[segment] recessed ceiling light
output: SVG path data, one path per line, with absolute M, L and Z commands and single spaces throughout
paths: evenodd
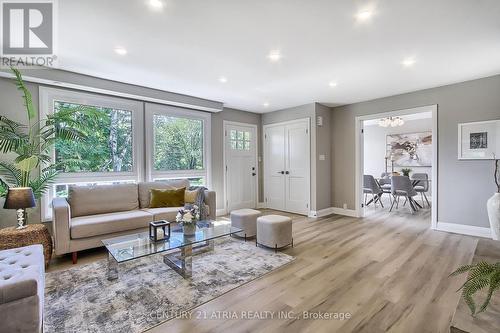
M 264 107 L 268 107 L 269 105 L 269 103 L 268 102 L 264 102 L 263 105 Z
M 220 78 L 219 76 L 219 81 L 222 83 L 226 83 L 227 82 L 227 78 L 222 76 Z
M 415 58 L 413 57 L 410 57 L 406 58 L 401 62 L 403 66 L 408 67 L 409 67 L 413 66 L 416 62 Z
M 149 0 L 149 6 L 153 9 L 157 10 L 161 10 L 162 9 L 164 5 L 162 1 L 160 0 Z
M 281 52 L 278 50 L 273 50 L 269 53 L 268 57 L 271 62 L 275 62 L 279 61 L 282 57 Z
M 357 13 L 356 12 L 355 18 L 360 22 L 369 20 L 373 15 L 375 13 L 371 10 L 364 10 Z
M 119 55 L 125 55 L 127 54 L 127 50 L 125 48 L 121 47 L 117 47 L 114 49 L 115 53 L 117 53 Z
M 337 82 L 333 81 L 331 81 L 330 83 L 329 81 L 329 86 L 332 87 L 336 87 L 337 86 Z

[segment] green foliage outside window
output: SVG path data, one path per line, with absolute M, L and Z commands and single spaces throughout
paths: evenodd
M 203 121 L 195 119 L 191 119 L 159 115 L 154 115 L 154 169 L 158 171 L 181 170 L 201 170 L 204 168 L 203 161 Z
M 59 171 L 67 173 L 70 172 L 130 172 L 133 168 L 133 148 L 132 113 L 128 111 L 109 108 L 90 106 L 86 106 L 87 109 L 91 107 L 100 117 L 90 117 L 85 114 L 77 112 L 73 113 L 74 120 L 93 130 L 88 132 L 85 141 L 56 140 L 55 148 L 56 154 L 56 162 L 74 160 L 76 163 L 70 163 L 60 164 Z M 54 107 L 55 113 L 77 110 L 82 106 L 77 104 L 56 101 Z

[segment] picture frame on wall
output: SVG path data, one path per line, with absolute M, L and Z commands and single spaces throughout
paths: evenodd
M 458 160 L 489 160 L 497 158 L 500 158 L 500 120 L 492 120 L 490 121 L 486 121 L 463 123 L 458 124 Z

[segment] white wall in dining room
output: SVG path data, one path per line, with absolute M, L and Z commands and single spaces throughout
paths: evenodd
M 404 125 L 397 127 L 381 127 L 375 124 L 364 125 L 364 173 L 373 175 L 374 177 L 378 177 L 385 171 L 386 137 L 389 134 L 400 134 L 421 132 L 432 131 L 432 119 L 430 116 L 429 118 L 406 120 Z M 432 167 L 410 167 L 412 172 L 427 173 L 431 179 Z M 399 171 L 404 167 L 395 167 L 395 171 Z M 389 160 L 388 163 L 388 170 L 391 171 L 391 165 Z

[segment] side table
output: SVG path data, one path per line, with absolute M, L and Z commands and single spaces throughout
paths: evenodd
M 36 244 L 40 244 L 43 246 L 44 250 L 45 265 L 48 266 L 51 258 L 53 246 L 52 245 L 52 238 L 46 226 L 42 224 L 29 224 L 26 228 L 18 230 L 14 227 L 9 227 L 0 229 L 0 250 L 15 248 Z

